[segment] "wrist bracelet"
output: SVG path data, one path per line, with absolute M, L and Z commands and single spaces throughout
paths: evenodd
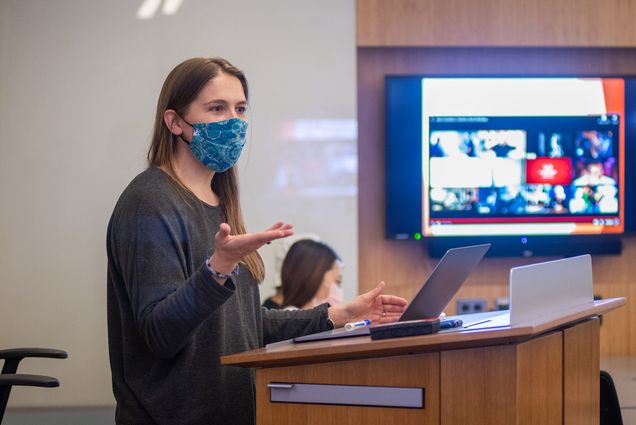
M 326 319 L 328 326 L 330 326 L 330 329 L 327 330 L 331 330 L 335 329 L 335 324 L 332 319 L 331 319 L 328 315 Z
M 210 272 L 215 278 L 222 279 L 227 279 L 233 276 L 235 276 L 239 274 L 239 265 L 237 264 L 233 270 L 230 273 L 226 274 L 218 272 L 212 268 L 208 258 L 205 262 L 207 267 Z

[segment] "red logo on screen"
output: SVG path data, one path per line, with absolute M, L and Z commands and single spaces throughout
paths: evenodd
M 569 185 L 572 179 L 572 164 L 570 158 L 547 158 L 541 157 L 536 159 L 526 161 L 526 183 L 531 184 Z

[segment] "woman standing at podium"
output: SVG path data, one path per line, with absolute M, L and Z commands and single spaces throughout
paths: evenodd
M 321 305 L 311 310 L 281 311 L 263 309 L 260 305 L 258 284 L 264 277 L 263 263 L 256 250 L 267 242 L 292 235 L 292 225 L 279 222 L 263 232 L 247 233 L 242 219 L 235 166 L 245 142 L 248 87 L 243 73 L 224 59 L 194 58 L 180 64 L 168 75 L 159 96 L 147 169 L 133 179 L 120 197 L 109 222 L 107 238 L 108 268 L 108 319 L 109 349 L 114 394 L 117 401 L 116 420 L 117 424 L 254 424 L 254 378 L 252 370 L 220 365 L 220 356 L 259 347 L 266 343 L 324 330 L 363 318 L 381 322 L 395 321 L 404 309 L 406 300 L 381 294 L 384 284 L 342 306 Z

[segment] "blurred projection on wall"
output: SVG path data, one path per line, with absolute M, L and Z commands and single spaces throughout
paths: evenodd
M 285 146 L 280 151 L 283 157 L 278 168 L 275 185 L 286 197 L 331 198 L 355 197 L 357 193 L 357 121 L 353 119 L 300 119 L 285 123 L 282 129 L 282 142 Z
M 152 19 L 158 11 L 160 6 L 162 6 L 162 14 L 170 16 L 171 15 L 175 15 L 177 13 L 183 2 L 183 0 L 143 0 L 137 12 L 137 18 L 145 20 Z

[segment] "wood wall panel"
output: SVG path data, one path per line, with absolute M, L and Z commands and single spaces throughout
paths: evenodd
M 530 1 L 506 0 L 357 0 L 357 46 L 417 46 L 421 47 L 440 46 L 506 46 L 599 47 L 636 47 L 636 27 L 633 22 L 636 15 L 636 2 L 632 0 L 536 0 Z
M 380 280 L 387 281 L 387 291 L 411 299 L 438 260 L 429 258 L 423 243 L 412 241 L 392 241 L 384 239 L 384 76 L 390 74 L 534 74 L 561 74 L 584 73 L 609 75 L 636 74 L 636 49 L 494 48 L 361 48 L 357 52 L 359 138 L 358 142 L 359 192 L 358 216 L 359 230 L 359 288 L 361 292 L 371 289 Z M 636 237 L 626 237 L 622 256 L 597 256 L 593 258 L 595 292 L 604 297 L 627 296 L 628 306 L 604 317 L 601 333 L 601 354 L 636 354 L 636 325 L 636 303 Z M 492 309 L 495 296 L 508 296 L 508 275 L 511 267 L 554 259 L 554 257 L 510 258 L 484 259 L 459 292 L 458 297 L 485 297 Z M 451 314 L 455 311 L 453 299 L 446 312 Z

